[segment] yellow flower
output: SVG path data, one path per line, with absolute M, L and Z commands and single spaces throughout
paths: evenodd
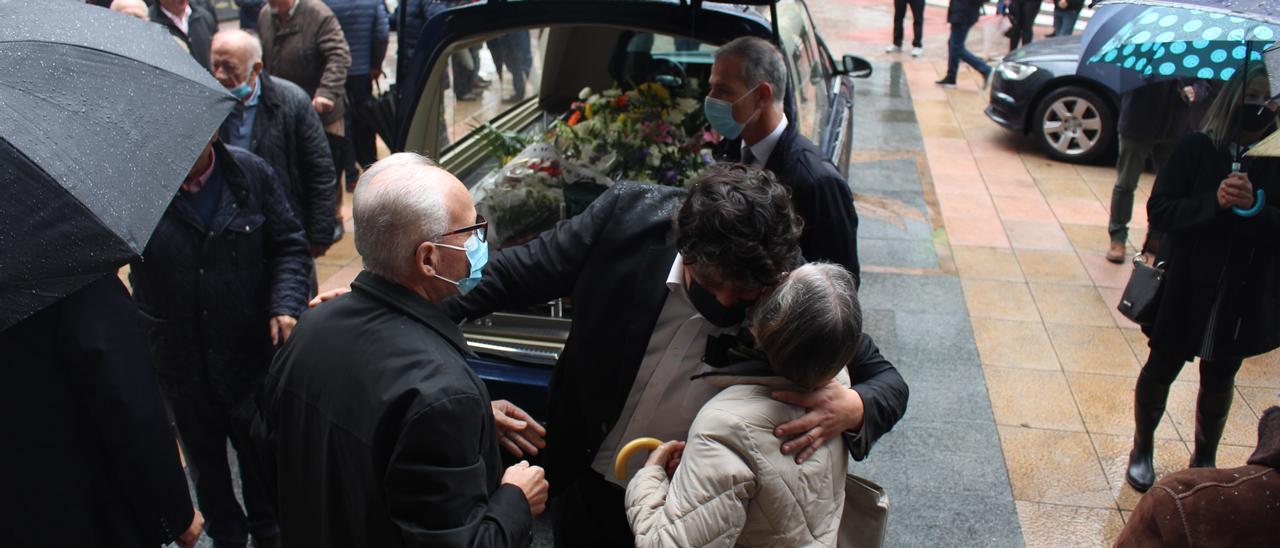
M 588 102 L 585 107 L 585 117 L 588 119 L 592 118 L 593 114 L 593 112 L 592 103 Z
M 670 102 L 671 98 L 667 89 L 663 86 L 655 82 L 647 82 L 640 85 L 639 89 L 641 93 L 647 96 L 653 97 L 665 103 Z

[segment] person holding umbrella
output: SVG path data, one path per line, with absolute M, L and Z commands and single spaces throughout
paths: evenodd
M 1280 256 L 1274 243 L 1280 231 L 1280 207 L 1265 201 L 1264 189 L 1280 194 L 1280 159 L 1242 157 L 1243 152 L 1276 129 L 1278 104 L 1270 95 L 1266 70 L 1260 63 L 1252 63 L 1227 83 L 1206 114 L 1204 130 L 1182 138 L 1159 174 L 1147 207 L 1151 225 L 1164 233 L 1156 259 L 1166 264 L 1153 321 L 1143 327 L 1149 337 L 1150 355 L 1139 376 L 1135 390 L 1135 435 L 1126 475 L 1127 482 L 1137 491 L 1146 492 L 1154 482 L 1153 451 L 1155 429 L 1164 413 L 1170 386 L 1188 360 L 1200 357 L 1200 381 L 1196 407 L 1194 448 L 1189 467 L 1215 467 L 1216 453 L 1232 401 L 1235 375 L 1244 359 L 1280 347 Z
M 194 478 L 197 499 L 208 520 L 208 534 L 218 544 L 245 546 L 250 533 L 260 547 L 280 536 L 270 495 L 248 431 L 254 411 L 251 398 L 261 385 L 276 346 L 284 343 L 306 305 L 311 267 L 308 246 L 272 166 L 245 150 L 224 145 L 215 139 L 209 142 L 188 172 L 177 195 L 164 214 L 140 262 L 132 267 L 130 279 L 179 433 Z M 228 438 L 237 451 L 248 519 L 235 498 L 227 457 Z

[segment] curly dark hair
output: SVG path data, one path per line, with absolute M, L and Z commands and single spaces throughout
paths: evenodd
M 797 265 L 800 259 L 799 238 L 803 224 L 792 208 L 789 189 L 778 182 L 770 171 L 734 163 L 719 163 L 706 168 L 695 177 L 691 191 L 676 216 L 677 247 L 686 263 L 699 263 L 715 268 L 730 281 L 742 287 L 765 288 L 775 285 L 781 276 Z

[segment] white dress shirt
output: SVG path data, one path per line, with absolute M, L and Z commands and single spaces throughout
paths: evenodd
M 685 289 L 682 257 L 677 254 L 666 281 L 669 293 L 650 338 L 626 402 L 617 422 L 601 444 L 592 465 L 592 469 L 611 482 L 624 487 L 631 477 L 619 481 L 614 474 L 614 458 L 621 446 L 637 437 L 653 437 L 665 441 L 686 439 L 690 425 L 698 412 L 719 390 L 708 383 L 689 379 L 700 369 L 708 336 L 734 332 L 736 328 L 719 328 L 707 321 L 694 307 Z M 647 454 L 634 456 L 628 470 L 633 474 L 642 466 Z
M 188 3 L 185 10 L 182 14 L 175 14 L 167 10 L 161 5 L 160 9 L 182 32 L 185 35 L 189 35 L 189 19 L 192 12 L 192 9 Z
M 782 115 L 780 122 L 768 136 L 753 145 L 748 146 L 744 138 L 741 145 L 742 149 L 741 158 L 745 159 L 748 158 L 747 150 L 749 149 L 752 160 L 749 165 L 758 168 L 763 168 L 767 162 L 769 157 L 779 141 L 782 134 L 788 126 L 789 122 L 785 115 Z

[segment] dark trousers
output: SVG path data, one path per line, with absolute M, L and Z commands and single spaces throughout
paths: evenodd
M 1201 359 L 1199 369 L 1200 376 L 1199 383 L 1201 392 L 1221 392 L 1231 390 L 1234 386 L 1234 379 L 1242 363 L 1242 359 Z M 1168 387 L 1178 376 L 1186 362 L 1180 358 L 1170 356 L 1152 347 L 1148 360 L 1141 370 L 1138 381 L 1138 386 L 1161 386 Z
M 898 47 L 902 47 L 904 36 L 904 25 L 907 9 L 909 5 L 913 20 L 913 47 L 922 47 L 925 0 L 894 0 L 895 9 L 894 13 L 893 44 Z
M 348 157 L 346 169 L 353 173 L 354 162 L 358 162 L 361 168 L 366 168 L 376 161 L 375 131 L 366 124 L 358 112 L 370 99 L 372 95 L 372 78 L 368 75 L 348 75 L 345 86 L 348 101 L 346 131 L 346 135 L 351 144 L 354 153 L 353 157 Z
M 1063 9 L 1055 6 L 1052 36 L 1057 37 L 1072 35 L 1081 10 Z
M 1010 41 L 1010 50 L 1018 49 L 1020 43 L 1024 45 L 1029 44 L 1033 41 L 1034 22 L 1041 9 L 1041 0 L 1014 0 L 1009 6 L 1012 23 Z
M 966 41 L 969 33 L 975 22 L 961 24 L 951 23 L 951 31 L 948 43 L 948 50 L 947 79 L 955 79 L 958 73 L 959 63 L 963 61 L 985 76 L 989 74 L 992 69 L 978 56 L 967 50 Z
M 1131 219 L 1134 202 L 1134 195 L 1141 174 L 1145 169 L 1149 158 L 1158 173 L 1169 157 L 1176 143 L 1176 139 L 1132 138 L 1120 134 L 1119 139 L 1119 149 L 1117 161 L 1117 179 L 1113 189 L 1108 227 L 1112 242 L 1124 243 L 1128 237 L 1128 224 Z M 1147 241 L 1158 241 L 1159 233 L 1149 227 Z
M 595 471 L 588 470 L 569 488 L 553 500 L 553 526 L 555 546 L 559 548 L 586 548 L 605 547 L 622 548 L 634 546 L 634 538 L 625 512 L 624 501 L 625 491 L 620 487 L 607 481 Z
M 246 546 L 250 535 L 259 542 L 279 536 L 280 532 L 271 498 L 256 460 L 249 434 L 250 412 L 234 412 L 205 398 L 192 399 L 171 397 L 170 402 L 190 474 L 194 482 L 198 506 L 206 520 L 205 530 L 217 548 Z M 228 439 L 236 450 L 247 517 L 236 498 L 227 451 Z

